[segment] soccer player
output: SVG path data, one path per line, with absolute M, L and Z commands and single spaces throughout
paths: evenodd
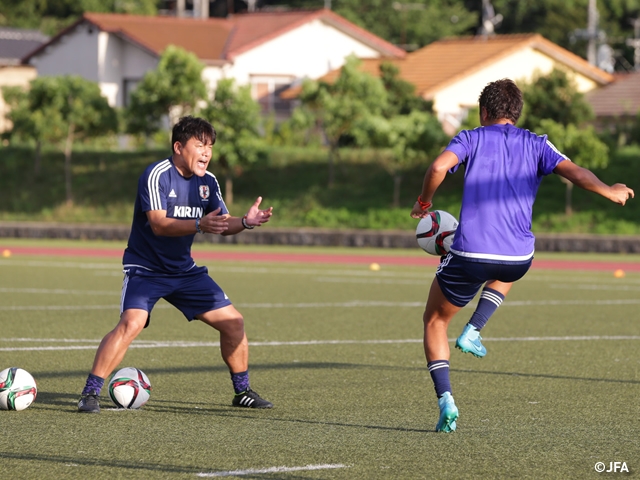
M 462 202 L 459 223 L 450 252 L 437 268 L 423 315 L 424 329 L 424 347 L 428 368 L 435 387 L 440 412 L 435 431 L 454 432 L 459 413 L 452 396 L 449 369 L 450 348 L 448 342 L 447 328 L 454 315 L 471 300 L 484 284 L 483 298 L 493 298 L 494 304 L 501 303 L 513 283 L 525 275 L 532 263 L 535 238 L 531 231 L 532 207 L 542 178 L 552 173 L 560 175 L 583 189 L 593 192 L 621 205 L 634 196 L 634 191 L 623 184 L 606 185 L 589 170 L 574 164 L 548 141 L 546 135 L 540 136 L 515 126 L 521 114 L 523 103 L 522 93 L 512 80 L 504 79 L 487 84 L 479 96 L 481 128 L 461 131 L 427 169 L 421 192 L 411 212 L 413 218 L 422 218 L 427 215 L 436 191 L 448 172 L 454 173 L 461 165 L 465 166 Z M 467 325 L 457 342 L 463 349 L 474 343 L 481 344 L 477 325 Z
M 225 293 L 208 274 L 207 268 L 197 266 L 191 256 L 191 248 L 195 235 L 205 233 L 225 235 L 233 235 L 268 222 L 272 214 L 272 207 L 265 210 L 258 209 L 262 198 L 258 198 L 242 218 L 230 216 L 224 202 L 215 176 L 207 171 L 216 134 L 212 125 L 204 119 L 188 116 L 181 119 L 172 130 L 172 155 L 147 167 L 139 180 L 131 231 L 123 259 L 125 277 L 123 283 L 120 320 L 114 329 L 105 336 L 97 350 L 91 372 L 88 377 L 78 405 L 78 412 L 95 413 L 100 412 L 99 397 L 105 379 L 122 361 L 129 346 L 141 331 L 149 325 L 151 312 L 158 299 L 163 298 L 182 312 L 188 321 L 199 320 L 219 331 L 221 355 L 230 371 L 235 395 L 232 401 L 232 406 L 254 408 L 272 408 L 273 404 L 263 399 L 250 388 L 248 369 L 248 342 L 245 334 L 243 317 L 235 308 Z

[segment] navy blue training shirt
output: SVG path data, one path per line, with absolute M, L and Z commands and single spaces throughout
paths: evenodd
M 138 266 L 158 273 L 171 274 L 185 273 L 196 265 L 191 256 L 191 248 L 195 234 L 180 236 L 158 236 L 153 233 L 147 217 L 146 212 L 154 210 L 166 210 L 168 218 L 185 219 L 194 219 L 199 218 L 220 207 L 220 214 L 227 214 L 228 210 L 224 203 L 216 177 L 208 171 L 203 177 L 193 176 L 186 178 L 180 174 L 170 158 L 149 165 L 139 179 L 131 231 L 123 259 L 124 268 Z

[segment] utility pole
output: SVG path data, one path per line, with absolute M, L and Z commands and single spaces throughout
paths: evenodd
M 397 11 L 401 13 L 402 28 L 401 37 L 401 41 L 402 43 L 398 46 L 406 50 L 413 50 L 418 47 L 414 45 L 406 45 L 406 12 L 412 10 L 422 10 L 426 8 L 426 5 L 418 3 L 402 3 L 395 0 L 392 4 L 392 8 Z
M 604 42 L 606 36 L 603 31 L 598 29 L 598 13 L 596 5 L 596 0 L 589 0 L 588 9 L 588 20 L 586 29 L 577 29 L 572 32 L 570 36 L 572 43 L 577 39 L 587 40 L 587 59 L 590 64 L 597 65 L 598 61 L 597 55 L 598 47 L 598 42 Z
M 490 0 L 482 0 L 482 24 L 478 30 L 478 35 L 484 36 L 495 35 L 495 27 L 499 26 L 503 20 L 503 16 L 500 14 L 496 14 L 493 6 Z
M 193 0 L 193 14 L 194 18 L 207 19 L 209 18 L 209 0 Z
M 598 34 L 598 14 L 596 4 L 596 0 L 589 0 L 588 11 L 588 22 L 587 33 L 588 37 L 587 58 L 588 62 L 593 65 L 596 65 L 597 61 L 597 48 L 596 41 Z
M 178 0 L 176 3 L 176 16 L 179 17 L 183 17 L 185 16 L 186 4 L 185 0 Z

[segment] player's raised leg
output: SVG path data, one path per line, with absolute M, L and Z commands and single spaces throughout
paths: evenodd
M 507 283 L 496 280 L 493 280 L 486 283 L 483 289 L 477 306 L 471 318 L 456 341 L 456 348 L 460 349 L 463 353 L 470 353 L 475 356 L 481 358 L 485 356 L 487 352 L 481 341 L 480 331 L 486 324 L 501 304 L 514 283 L 512 282 Z
M 450 351 L 447 332 L 450 321 L 460 308 L 450 303 L 443 294 L 438 283 L 434 278 L 423 317 L 424 327 L 424 347 L 428 370 L 431 376 L 438 399 L 440 414 L 435 431 L 450 432 L 456 431 L 456 421 L 459 414 L 452 395 L 449 371 L 449 365 Z
M 220 332 L 220 345 L 222 358 L 229 368 L 235 393 L 232 403 L 232 406 L 254 408 L 272 408 L 274 404 L 263 399 L 250 387 L 248 367 L 248 343 L 244 328 L 244 319 L 232 304 L 222 308 L 210 311 L 196 316 L 197 318 Z
M 146 310 L 134 309 L 127 309 L 121 315 L 120 320 L 116 327 L 103 338 L 97 350 L 91 372 L 88 377 L 78 404 L 78 411 L 84 413 L 100 413 L 99 396 L 106 378 L 120 363 L 123 359 L 129 346 L 144 328 L 149 314 Z

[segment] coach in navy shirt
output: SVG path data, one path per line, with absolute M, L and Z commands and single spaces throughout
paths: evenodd
M 231 405 L 252 408 L 272 408 L 272 404 L 262 398 L 250 388 L 248 370 L 248 347 L 243 318 L 223 291 L 208 274 L 207 267 L 198 267 L 191 256 L 191 248 L 195 235 L 205 233 L 225 235 L 233 235 L 268 222 L 272 214 L 272 207 L 264 210 L 259 209 L 262 198 L 258 198 L 243 218 L 230 216 L 223 201 L 218 183 L 214 175 L 207 171 L 216 134 L 212 125 L 204 119 L 189 116 L 181 119 L 174 127 L 172 133 L 172 156 L 150 165 L 139 179 L 131 232 L 123 260 L 125 277 L 123 284 L 120 321 L 115 328 L 104 337 L 96 353 L 93 365 L 78 405 L 78 412 L 96 413 L 100 411 L 99 396 L 106 377 L 120 364 L 130 344 L 149 323 L 151 311 L 158 300 L 163 298 L 183 313 L 187 320 L 199 320 L 219 331 L 221 354 L 230 371 L 235 394 Z
M 464 184 L 459 223 L 450 252 L 441 262 L 431 287 L 424 315 L 424 346 L 428 368 L 435 386 L 440 413 L 435 431 L 451 432 L 455 430 L 458 411 L 452 396 L 449 375 L 449 349 L 447 328 L 453 316 L 473 299 L 480 289 L 484 286 L 476 311 L 456 342 L 456 348 L 479 357 L 486 355 L 479 331 L 507 294 L 513 282 L 525 275 L 533 259 L 535 238 L 531 231 L 532 207 L 542 178 L 552 173 L 558 174 L 581 188 L 594 192 L 622 206 L 635 193 L 623 184 L 605 185 L 590 171 L 575 164 L 553 146 L 545 135 L 540 136 L 515 126 L 523 107 L 522 94 L 514 82 L 507 78 L 487 84 L 481 93 L 479 100 L 481 127 L 471 130 L 464 130 L 454 137 L 443 153 L 437 157 L 426 172 L 422 190 L 411 212 L 413 218 L 422 218 L 427 215 L 436 191 L 448 172 L 453 173 L 464 164 Z

